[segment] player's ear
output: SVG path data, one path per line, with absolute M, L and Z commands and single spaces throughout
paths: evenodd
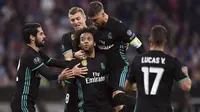
M 152 46 L 153 42 L 151 35 L 148 39 L 149 41 L 150 46 Z
M 32 35 L 30 35 L 30 41 L 34 41 L 35 39 L 36 38 Z

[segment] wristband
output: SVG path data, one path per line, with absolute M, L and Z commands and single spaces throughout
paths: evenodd
M 58 76 L 57 82 L 60 83 L 61 83 L 61 81 Z

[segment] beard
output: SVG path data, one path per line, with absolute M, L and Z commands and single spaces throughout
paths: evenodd
M 92 51 L 90 49 L 88 50 L 84 50 L 86 54 L 90 55 Z
M 106 23 L 107 22 L 103 21 L 97 26 L 99 28 L 103 27 Z
M 85 48 L 84 51 L 87 55 L 90 55 L 93 51 L 93 46 L 90 47 L 90 48 L 86 50 Z
M 38 47 L 44 47 L 44 44 L 41 42 L 36 38 L 35 45 Z

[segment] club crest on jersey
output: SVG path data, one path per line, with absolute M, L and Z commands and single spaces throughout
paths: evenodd
M 130 36 L 132 35 L 132 31 L 131 30 L 127 30 L 127 35 Z
M 73 33 L 71 36 L 72 41 L 73 40 L 75 39 L 75 35 Z
M 108 39 L 112 39 L 112 33 L 110 31 L 108 34 Z
M 87 59 L 86 61 L 85 59 L 81 61 L 82 66 L 87 66 Z
M 101 69 L 104 70 L 105 70 L 105 67 L 104 63 L 101 63 Z
M 37 64 L 41 63 L 41 59 L 39 57 L 35 57 L 33 60 L 34 65 L 35 64 Z

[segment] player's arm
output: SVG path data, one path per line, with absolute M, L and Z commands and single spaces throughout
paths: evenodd
M 136 70 L 135 72 L 136 69 L 135 68 L 136 60 L 136 56 L 132 62 L 129 74 L 127 77 L 127 80 L 126 80 L 124 89 L 127 91 L 132 90 L 136 90 L 136 80 L 135 76 Z
M 192 83 L 190 78 L 189 77 L 188 72 L 188 68 L 186 66 L 182 66 L 182 64 L 177 60 L 176 59 L 177 64 L 176 62 L 175 75 L 175 77 L 174 75 L 176 82 L 177 80 L 177 83 L 179 86 L 181 88 L 185 91 L 190 91 Z
M 117 32 L 119 36 L 120 37 L 122 38 L 119 38 L 123 40 L 128 43 L 130 44 L 128 45 L 135 47 L 137 51 L 137 52 L 141 54 L 145 52 L 144 46 L 143 45 L 141 41 L 135 34 L 136 33 L 134 33 L 124 24 L 120 21 L 116 21 L 115 33 L 116 32 Z
M 188 77 L 187 80 L 183 80 L 180 84 L 181 88 L 185 91 L 190 91 L 192 83 L 190 78 L 189 77 L 188 72 L 188 68 L 186 67 L 181 68 L 183 69 L 184 74 Z
M 81 68 L 78 67 L 79 64 L 75 65 L 72 69 L 67 68 L 62 71 L 61 73 L 59 72 L 54 72 L 49 69 L 46 65 L 42 63 L 40 67 L 37 68 L 37 72 L 46 78 L 46 79 L 51 80 L 56 80 L 61 81 L 63 80 L 68 83 L 70 82 L 64 79 L 68 79 L 75 78 L 75 76 L 84 77 L 83 74 L 87 74 L 84 72 L 87 72 L 87 69 L 83 67 Z M 33 70 L 35 70 L 34 68 Z
M 61 79 L 59 80 L 67 79 L 73 77 L 75 76 L 73 75 L 78 75 L 73 72 L 75 71 L 64 69 L 66 70 L 64 70 L 60 73 L 51 71 L 44 63 L 39 54 L 34 54 L 36 55 L 27 56 L 25 60 L 26 62 L 30 62 L 28 63 L 27 64 L 27 65 L 29 69 L 28 68 L 27 72 L 30 71 L 36 71 L 47 79 L 50 80 L 54 80 Z
M 44 53 L 44 52 L 40 50 L 39 52 L 40 56 L 43 60 L 45 65 L 49 66 L 50 67 L 66 68 L 69 66 L 70 62 L 71 61 L 68 61 L 56 59 L 51 58 Z
M 62 43 L 64 51 L 63 53 L 65 60 L 68 60 L 69 61 L 73 59 L 74 58 L 83 59 L 85 56 L 85 52 L 83 52 L 83 50 L 76 51 L 72 51 L 73 48 L 72 43 L 72 36 L 71 38 L 72 34 L 70 33 L 66 34 L 65 33 L 62 37 Z
M 66 79 L 75 78 L 75 76 L 72 70 L 68 69 L 68 68 L 63 70 L 60 74 L 60 72 L 55 72 L 51 71 L 48 67 L 47 69 L 47 66 L 43 64 L 42 66 L 37 69 L 37 72 L 43 76 L 48 80 L 56 80 L 61 81 Z
M 179 84 L 180 88 L 181 88 L 185 91 L 190 91 L 192 83 L 190 78 L 189 77 L 188 72 L 188 68 L 186 66 L 182 67 L 182 70 L 181 70 L 186 77 L 181 79 L 177 82 Z M 182 74 L 182 73 L 181 72 L 181 74 Z
M 136 91 L 136 83 L 131 82 L 128 80 L 126 80 L 125 83 L 125 88 L 124 86 L 125 91 L 130 91 L 128 90 Z
M 65 60 L 71 60 L 73 58 L 73 54 L 71 50 L 69 51 L 64 54 L 63 53 Z
M 73 58 L 73 54 L 72 49 L 73 48 L 72 45 L 71 33 L 66 33 L 68 34 L 64 34 L 62 37 L 62 41 L 63 51 L 63 55 L 66 61 L 67 60 L 71 60 Z
M 73 77 L 73 72 L 71 72 L 71 70 L 66 69 L 61 72 L 62 73 L 56 72 L 51 71 L 48 67 L 47 69 L 47 67 L 43 62 L 39 55 L 37 55 L 33 56 L 27 57 L 26 61 L 30 63 L 27 63 L 28 69 L 26 71 L 27 73 L 31 72 L 35 72 L 34 71 L 39 74 L 40 74 L 46 78 L 46 79 L 51 80 L 62 80 L 70 78 L 72 75 Z

